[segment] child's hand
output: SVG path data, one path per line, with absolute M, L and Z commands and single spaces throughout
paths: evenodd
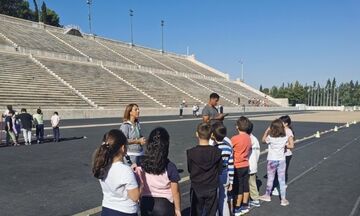
M 146 139 L 143 137 L 142 137 L 138 140 L 140 145 L 142 145 L 146 144 Z
M 228 191 L 232 191 L 233 187 L 232 189 L 232 184 L 229 184 L 227 189 Z

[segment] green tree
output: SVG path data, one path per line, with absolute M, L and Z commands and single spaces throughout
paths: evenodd
M 33 0 L 34 8 L 34 20 L 35 22 L 39 22 L 39 12 L 37 2 L 36 0 Z
M 47 3 L 43 2 L 41 8 L 41 17 L 40 21 L 44 23 L 45 24 L 47 24 L 47 9 L 46 4 Z

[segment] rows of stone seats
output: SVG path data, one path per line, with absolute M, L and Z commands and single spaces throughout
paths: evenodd
M 194 70 L 190 69 L 187 67 L 174 60 L 174 59 L 169 57 L 169 54 L 165 53 L 161 53 L 161 51 L 150 50 L 148 49 L 136 47 L 137 50 L 149 56 L 154 59 L 171 68 L 178 72 L 182 73 L 191 74 L 202 75 L 201 73 L 197 72 Z
M 230 99 L 233 103 L 237 104 L 238 100 L 239 97 L 241 101 L 245 101 L 246 97 L 245 99 L 243 96 L 232 91 L 228 88 L 224 86 L 223 86 L 216 82 L 211 80 L 203 79 L 193 79 L 198 82 L 217 93 L 221 96 L 226 97 L 229 101 Z M 234 104 L 233 105 L 234 107 Z
M 155 76 L 149 73 L 145 72 L 124 70 L 117 68 L 110 68 L 110 70 L 117 74 L 134 85 L 150 95 L 160 102 L 168 107 L 178 107 L 184 99 L 188 104 L 194 104 L 199 102 L 177 89 Z
M 69 108 L 91 108 L 88 104 L 73 92 L 66 86 L 59 81 L 42 68 L 34 63 L 28 56 L 23 55 L 0 52 L 0 106 L 11 104 L 15 106 L 34 107 L 46 107 Z
M 149 58 L 136 50 L 135 47 L 131 47 L 130 45 L 124 43 L 107 40 L 99 38 L 97 38 L 97 40 L 108 47 L 109 47 L 123 56 L 129 59 L 137 64 L 141 66 L 159 69 L 164 70 L 169 70 L 168 68 Z
M 204 103 L 207 103 L 209 99 L 210 94 L 217 91 L 212 91 L 199 85 L 191 80 L 183 76 L 177 76 L 169 74 L 158 74 L 158 77 L 159 76 L 167 81 L 180 88 L 184 90 L 195 97 L 199 99 Z M 221 103 L 222 105 L 230 107 L 235 105 L 225 100 L 221 99 Z M 202 104 L 200 103 L 194 103 L 200 106 Z M 201 83 L 201 79 L 199 82 Z
M 84 36 L 84 37 L 65 34 L 56 32 L 51 32 L 55 35 L 71 45 L 85 54 L 94 59 L 124 63 L 125 64 L 133 64 L 115 53 L 97 43 L 92 38 Z
M 38 23 L 34 23 L 34 28 L 27 25 L 23 25 L 19 23 L 12 23 L 5 21 L 0 21 L 0 32 L 7 36 L 11 40 L 20 46 L 20 47 L 52 52 L 69 54 L 78 56 L 79 54 L 73 49 L 46 32 L 43 28 L 37 27 Z
M 71 85 L 82 93 L 100 107 L 105 107 L 109 108 L 114 107 L 123 107 L 130 103 L 138 103 L 143 107 L 159 107 L 159 105 L 141 93 L 133 89 L 128 85 L 99 66 L 91 64 L 66 61 L 54 60 L 40 58 L 40 62 L 41 62 Z
M 245 101 L 241 102 L 243 104 L 248 104 L 248 100 L 252 98 L 260 99 L 263 100 L 264 98 L 264 96 L 263 96 L 251 91 L 244 87 L 239 84 L 232 81 L 218 81 L 221 83 L 228 86 L 237 91 L 245 96 L 246 96 Z M 273 106 L 278 106 L 277 104 L 269 100 L 267 101 L 268 105 Z
M 212 72 L 203 67 L 198 65 L 183 57 L 180 57 L 172 55 L 171 58 L 176 61 L 184 65 L 185 65 L 190 68 L 201 74 L 206 76 L 220 78 L 224 78 Z

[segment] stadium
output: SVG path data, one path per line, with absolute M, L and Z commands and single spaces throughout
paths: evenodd
M 262 136 L 274 119 L 287 115 L 291 117 L 295 136 L 295 145 L 287 183 L 287 198 L 291 204 L 280 208 L 280 199 L 273 195 L 272 202 L 261 201 L 261 207 L 250 206 L 246 215 L 360 215 L 359 155 L 360 151 L 359 129 L 360 114 L 358 104 L 346 105 L 335 88 L 322 95 L 321 90 L 309 88 L 305 102 L 293 106 L 286 97 L 275 97 L 239 79 L 233 80 L 230 75 L 199 60 L 195 56 L 160 50 L 84 32 L 76 26 L 56 27 L 45 23 L 22 19 L 0 13 L 0 102 L 1 112 L 11 105 L 1 119 L 0 148 L 1 178 L 0 215 L 47 215 L 51 216 L 60 215 L 86 216 L 104 215 L 102 203 L 103 195 L 98 179 L 94 178 L 92 171 L 94 150 L 98 148 L 105 133 L 122 125 L 124 113 L 128 105 L 135 103 L 140 108 L 141 132 L 146 139 L 155 127 L 165 127 L 170 136 L 168 159 L 175 164 L 180 177 L 178 182 L 181 200 L 181 215 L 191 215 L 191 196 L 192 186 L 186 151 L 197 144 L 196 127 L 205 120 L 203 110 L 211 103 L 213 92 L 217 95 L 218 103 L 225 114 L 221 120 L 230 138 L 238 133 L 236 124 L 241 116 L 246 116 L 254 125 L 253 135 L 261 142 Z M 30 147 L 22 134 L 18 135 L 18 147 L 10 147 L 6 117 L 9 112 L 20 113 L 24 107 L 32 115 L 40 108 L 44 119 L 43 128 L 45 135 L 42 141 L 33 134 L 30 138 Z M 260 194 L 265 193 L 267 184 L 267 145 L 260 144 L 256 184 Z M 60 113 L 60 142 L 54 142 L 53 112 Z M 199 116 L 194 110 L 193 106 L 198 107 Z

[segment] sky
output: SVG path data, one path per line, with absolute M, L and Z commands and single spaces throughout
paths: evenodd
M 231 80 L 240 77 L 241 71 L 240 58 L 244 64 L 244 76 L 245 82 L 256 88 L 260 86 L 269 87 L 298 80 L 302 83 L 311 83 L 315 81 L 325 84 L 326 80 L 335 77 L 338 82 L 343 82 L 360 79 L 360 0 L 303 0 L 299 1 L 289 0 L 182 0 L 92 0 L 92 25 L 93 33 L 104 37 L 130 42 L 130 27 L 129 8 L 134 11 L 133 23 L 134 43 L 151 48 L 161 49 L 161 30 L 160 21 L 165 20 L 164 33 L 165 50 L 182 54 L 186 54 L 188 46 L 191 54 L 195 54 L 196 59 L 230 75 Z M 77 25 L 85 32 L 89 32 L 88 21 L 88 8 L 85 0 L 45 0 L 48 7 L 56 11 L 60 16 L 61 25 Z M 39 7 L 43 1 L 38 0 Z

